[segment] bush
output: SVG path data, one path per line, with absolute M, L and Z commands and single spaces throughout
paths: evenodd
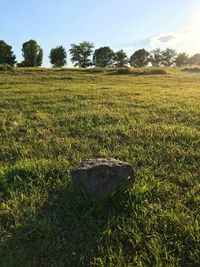
M 8 64 L 0 64 L 0 71 L 2 72 L 13 71 L 14 68 L 10 65 Z
M 162 75 L 167 74 L 167 73 L 166 69 L 162 68 L 147 68 L 144 72 L 144 74 L 149 75 Z
M 126 67 L 128 68 L 121 68 L 116 70 L 113 74 L 124 75 L 131 75 L 129 74 L 136 75 L 162 75 L 167 74 L 167 73 L 166 69 L 162 68 L 154 68 L 150 67 L 140 68 L 132 68 Z
M 190 72 L 194 73 L 192 72 L 196 73 L 200 72 L 200 67 L 188 67 L 183 69 L 181 70 L 183 71 Z
M 133 69 L 126 67 L 124 68 L 118 68 L 115 72 L 115 74 L 124 75 L 133 74 Z
M 105 68 L 89 68 L 85 70 L 86 72 L 91 73 L 104 73 L 105 72 Z

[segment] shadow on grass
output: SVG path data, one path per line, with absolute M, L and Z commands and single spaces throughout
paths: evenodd
M 106 74 L 109 75 L 130 75 L 134 76 L 151 75 L 163 75 L 167 74 L 167 73 L 166 69 L 162 68 L 142 67 L 144 68 L 122 68 L 114 69 L 108 73 Z
M 126 192 L 123 196 L 119 192 L 115 194 L 108 199 L 102 202 L 98 202 L 88 197 L 82 192 L 73 192 L 72 188 L 68 187 L 56 195 L 51 195 L 45 205 L 31 218 L 25 219 L 26 223 L 12 236 L 0 244 L 0 266 L 50 266 L 91 266 L 90 263 L 96 257 L 98 257 L 98 245 L 106 242 L 102 238 L 102 233 L 107 229 L 109 222 L 122 215 L 123 211 L 123 204 L 127 197 Z
M 198 67 L 186 67 L 188 68 L 183 68 L 182 71 L 185 72 L 196 73 L 200 73 L 200 68 Z

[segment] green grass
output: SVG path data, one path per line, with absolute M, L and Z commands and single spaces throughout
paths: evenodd
M 200 236 L 199 225 L 200 203 L 200 74 L 183 72 L 179 69 L 169 70 L 163 75 L 150 75 L 131 75 L 124 73 L 113 76 L 113 70 L 96 71 L 92 70 L 72 70 L 18 69 L 13 72 L 0 73 L 0 242 L 0 267 L 21 266 L 90 266 L 113 267 L 154 266 L 158 267 L 173 266 L 200 266 Z M 88 197 L 82 192 L 74 192 L 71 186 L 70 171 L 85 158 L 112 157 L 129 162 L 134 166 L 136 182 L 133 187 L 125 192 L 117 192 L 103 202 L 96 202 Z

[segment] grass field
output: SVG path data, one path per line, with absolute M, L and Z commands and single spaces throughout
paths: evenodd
M 200 266 L 200 114 L 200 74 L 176 69 L 168 70 L 161 75 L 142 75 L 117 71 L 69 70 L 22 69 L 0 74 L 0 242 L 0 267 L 21 266 L 86 266 L 117 267 L 150 266 L 162 267 L 169 266 Z M 133 187 L 125 192 L 117 192 L 103 202 L 96 202 L 88 197 L 82 192 L 74 192 L 71 187 L 70 171 L 85 158 L 112 157 L 131 163 L 134 167 L 136 181 Z

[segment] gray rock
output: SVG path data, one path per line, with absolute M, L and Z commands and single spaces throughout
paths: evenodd
M 90 159 L 84 161 L 72 171 L 71 176 L 72 174 L 72 182 L 75 189 L 79 189 L 83 187 L 86 193 L 91 196 L 97 199 L 103 199 L 105 198 L 117 189 L 122 188 L 127 188 L 132 186 L 134 182 L 134 173 L 133 168 L 131 164 L 120 161 L 113 158 L 98 158 L 96 159 Z

